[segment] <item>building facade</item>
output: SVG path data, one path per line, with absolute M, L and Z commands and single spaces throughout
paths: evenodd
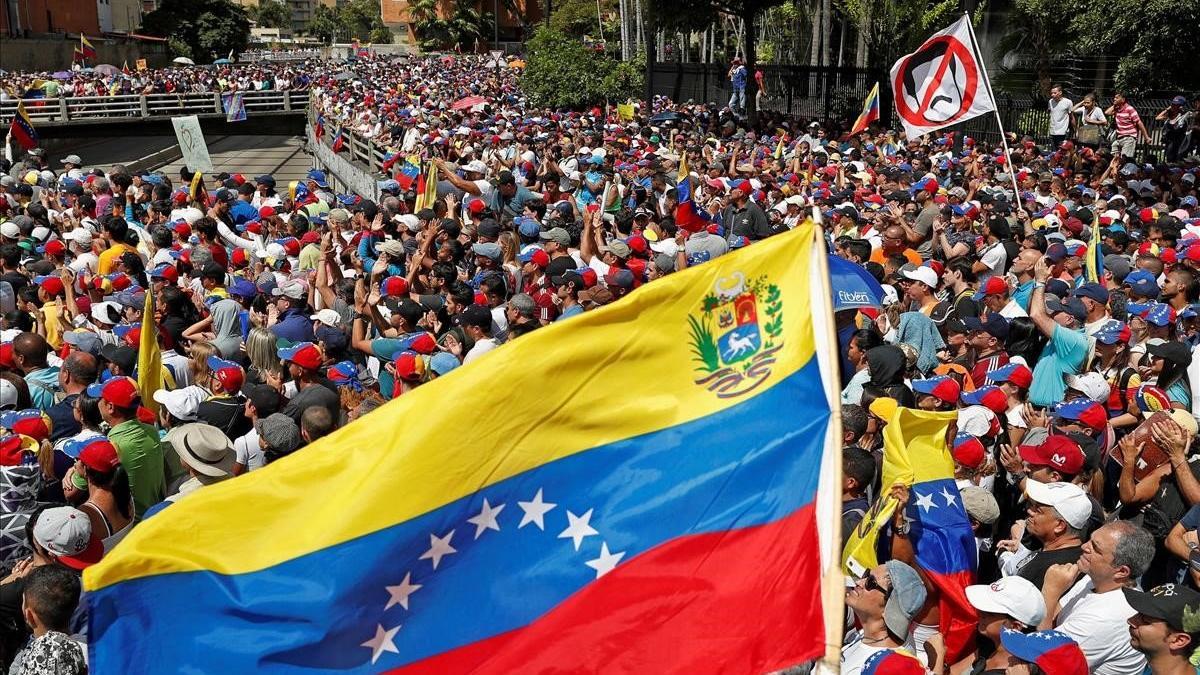
M 0 33 L 13 37 L 60 33 L 82 33 L 90 35 L 97 35 L 101 32 L 98 1 L 80 0 L 0 0 Z

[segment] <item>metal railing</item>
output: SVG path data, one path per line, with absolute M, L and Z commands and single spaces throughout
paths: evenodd
M 342 147 L 338 154 L 359 169 L 382 180 L 387 177 L 388 172 L 382 168 L 387 155 L 386 148 L 372 139 L 363 137 L 348 126 L 342 126 Z M 336 129 L 327 125 L 319 142 L 332 150 Z M 309 110 L 308 127 L 315 128 L 316 112 L 315 107 Z M 400 158 L 394 164 L 392 172 L 398 170 L 404 159 Z
M 25 99 L 25 109 L 35 126 L 88 122 L 111 122 L 131 119 L 145 119 L 168 118 L 182 115 L 221 116 L 225 114 L 220 93 L 214 92 L 192 93 Z M 278 113 L 301 112 L 306 109 L 309 99 L 309 91 L 289 91 L 267 90 L 243 92 L 243 102 L 248 113 Z M 14 114 L 18 102 L 14 100 L 0 101 L 0 119 L 9 120 Z

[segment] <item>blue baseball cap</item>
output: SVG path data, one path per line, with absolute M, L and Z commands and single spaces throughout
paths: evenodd
M 1164 327 L 1174 322 L 1177 319 L 1175 310 L 1169 305 L 1164 303 L 1155 302 L 1150 304 L 1148 308 L 1139 314 L 1147 322 L 1159 327 Z
M 1061 302 L 1050 299 L 1046 301 L 1046 307 L 1048 312 L 1052 315 L 1060 312 L 1064 312 L 1081 322 L 1086 321 L 1087 311 L 1080 299 L 1072 297 L 1062 300 Z
M 1132 294 L 1146 298 L 1156 298 L 1160 295 L 1161 291 L 1156 278 L 1152 273 L 1142 269 L 1138 269 L 1129 273 L 1123 281 L 1123 285 L 1128 286 Z
M 318 169 L 311 169 L 306 175 L 306 180 L 310 180 L 316 183 L 319 187 L 326 188 L 328 187 L 326 174 L 322 171 Z
M 541 226 L 536 219 L 525 217 L 519 217 L 514 221 L 518 227 L 518 233 L 523 237 L 530 239 L 534 239 L 538 238 L 541 232 Z
M 254 298 L 258 293 L 258 287 L 252 282 L 243 278 L 237 278 L 227 289 L 230 295 L 246 298 Z
M 1092 337 L 1102 344 L 1111 345 L 1120 342 L 1128 342 L 1131 336 L 1130 330 L 1126 323 L 1115 319 L 1111 319 L 1104 324 L 1092 334 Z
M 1090 282 L 1081 285 L 1075 290 L 1074 295 L 1078 298 L 1088 298 L 1102 304 L 1107 304 L 1109 298 L 1109 294 L 1106 288 L 1099 284 L 1094 282 Z

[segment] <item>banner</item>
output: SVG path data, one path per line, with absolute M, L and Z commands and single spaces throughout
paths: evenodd
M 951 26 L 928 39 L 914 52 L 903 57 L 893 65 L 890 75 L 897 114 L 909 139 L 995 111 L 983 65 L 976 56 L 972 29 L 968 17 L 964 16 Z
M 213 167 L 197 115 L 172 118 L 172 122 L 185 165 L 193 171 L 213 172 Z
M 444 377 L 436 378 L 295 453 L 244 476 L 205 487 L 143 522 L 84 576 L 89 595 L 91 668 L 99 673 L 141 673 L 163 669 L 228 673 L 399 672 L 463 673 L 618 672 L 713 672 L 759 674 L 838 652 L 844 588 L 835 557 L 840 508 L 840 433 L 830 298 L 820 229 L 806 226 L 635 289 L 629 298 L 533 332 Z
M 247 116 L 242 92 L 233 92 L 235 93 L 222 94 L 222 101 L 224 110 L 226 114 L 226 122 L 246 121 Z

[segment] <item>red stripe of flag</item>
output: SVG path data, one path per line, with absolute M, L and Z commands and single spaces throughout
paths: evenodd
M 572 672 L 624 672 L 643 673 L 694 672 L 763 673 L 782 669 L 824 655 L 825 641 L 820 588 L 821 571 L 815 509 L 810 503 L 780 521 L 750 528 L 686 536 L 662 544 L 622 564 L 525 627 L 485 639 L 388 672 L 404 674 L 470 673 L 474 675 L 560 671 L 568 663 Z M 780 546 L 779 541 L 791 541 L 794 545 Z

